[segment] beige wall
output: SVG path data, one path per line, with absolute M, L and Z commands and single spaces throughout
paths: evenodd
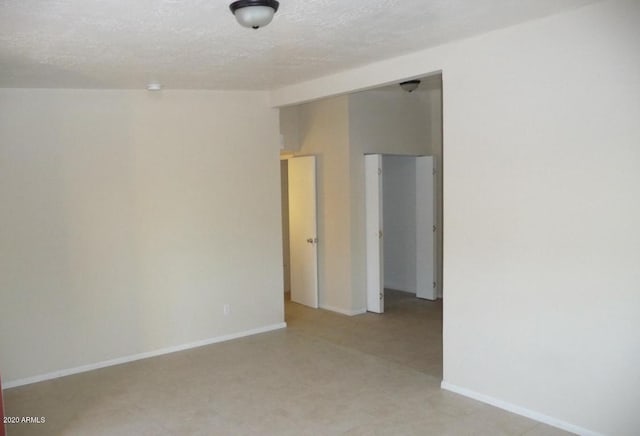
M 437 292 L 442 298 L 443 280 L 442 276 L 443 242 L 444 227 L 443 218 L 443 143 L 442 114 L 442 81 L 440 76 L 434 80 L 430 79 L 424 81 L 419 90 L 418 95 L 422 102 L 424 110 L 427 114 L 428 130 L 430 145 L 430 152 L 434 159 L 434 165 L 436 172 L 434 184 L 435 194 L 434 199 L 436 203 L 435 214 L 435 223 L 437 228 L 435 237 L 436 249 L 436 270 L 435 275 Z
M 292 143 L 290 151 L 296 151 L 295 155 L 315 155 L 317 164 L 318 238 L 318 261 L 319 303 L 321 307 L 344 311 L 351 307 L 350 285 L 351 281 L 350 261 L 351 253 L 349 244 L 350 228 L 348 122 L 348 99 L 344 96 L 306 104 L 298 107 L 285 109 L 284 119 L 293 119 L 297 122 L 281 125 L 285 139 L 285 147 Z M 296 134 L 299 140 L 296 144 Z
M 582 434 L 635 434 L 640 425 L 636 404 L 640 404 L 640 231 L 640 147 L 640 1 L 622 0 L 604 2 L 417 53 L 413 53 L 275 91 L 271 96 L 275 104 L 289 104 L 438 71 L 443 71 L 444 132 L 444 387 Z
M 405 92 L 399 86 L 389 89 L 373 90 L 355 93 L 349 96 L 349 121 L 351 145 L 363 153 L 380 154 L 391 153 L 396 154 L 421 155 L 430 154 L 430 142 L 429 121 L 425 106 L 420 95 L 423 91 Z
M 289 106 L 291 107 L 279 108 L 279 125 L 280 127 L 282 147 L 284 151 L 295 151 L 299 150 L 301 146 L 300 117 L 300 113 L 299 106 Z
M 0 90 L 0 287 L 0 363 L 4 382 L 10 382 L 44 374 L 283 323 L 280 205 L 278 111 L 268 108 L 265 93 L 240 92 L 164 91 L 155 95 L 144 91 L 4 90 Z M 231 315 L 223 317 L 223 304 L 231 304 Z
M 349 286 L 349 293 L 351 300 L 350 309 L 356 313 L 366 311 L 366 255 L 365 212 L 364 145 L 362 141 L 354 140 L 354 129 L 350 123 L 349 130 L 349 146 L 348 153 L 349 165 L 348 172 L 350 201 L 349 205 L 351 217 L 349 239 L 350 249 L 353 254 L 350 259 L 351 280 Z M 350 120 L 358 110 L 354 110 L 354 95 L 348 95 L 348 116 Z M 356 138 L 364 138 L 363 134 L 355 134 Z M 361 116 L 358 112 L 356 117 Z

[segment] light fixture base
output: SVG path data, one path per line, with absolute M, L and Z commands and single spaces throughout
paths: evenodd
M 415 79 L 417 80 L 412 80 L 406 81 L 399 83 L 399 86 L 404 90 L 409 93 L 410 93 L 417 89 L 422 81 Z

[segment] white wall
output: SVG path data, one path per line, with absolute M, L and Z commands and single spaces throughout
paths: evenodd
M 640 402 L 640 240 L 640 170 L 640 1 L 608 1 L 554 16 L 275 91 L 271 97 L 276 104 L 292 103 L 442 70 L 444 91 L 444 386 L 581 433 L 634 434 L 640 426 L 637 406 Z
M 382 162 L 383 168 L 383 198 L 384 258 L 384 287 L 409 292 L 416 294 L 416 235 L 416 163 L 415 158 L 402 156 L 383 156 Z
M 388 153 L 412 155 L 431 154 L 431 138 L 429 118 L 426 106 L 418 91 L 407 93 L 399 87 L 392 89 L 373 90 L 355 93 L 349 96 L 349 118 L 350 140 L 354 147 L 361 149 L 363 153 L 380 154 Z
M 52 372 L 283 323 L 279 168 L 278 111 L 268 108 L 266 94 L 246 92 L 166 91 L 155 95 L 145 91 L 0 90 L 0 284 L 0 366 L 5 383 Z M 222 308 L 225 303 L 231 304 L 231 315 L 224 318 Z
M 611 2 L 598 5 L 469 41 L 445 70 L 444 113 L 445 149 L 445 381 L 605 434 L 637 434 L 640 423 L 637 407 L 640 402 L 640 238 L 640 170 L 640 3 Z

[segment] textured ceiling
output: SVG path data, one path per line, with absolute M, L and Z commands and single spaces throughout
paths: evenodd
M 270 26 L 256 31 L 239 26 L 227 8 L 231 0 L 0 0 L 0 87 L 123 88 L 144 88 L 149 81 L 159 81 L 166 88 L 239 89 L 269 89 L 314 78 L 378 60 L 388 58 L 592 3 L 596 0 L 281 0 L 280 9 Z

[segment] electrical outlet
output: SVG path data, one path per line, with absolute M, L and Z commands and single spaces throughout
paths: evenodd
M 224 304 L 223 307 L 223 313 L 225 316 L 230 314 L 231 308 L 230 309 L 230 304 Z

